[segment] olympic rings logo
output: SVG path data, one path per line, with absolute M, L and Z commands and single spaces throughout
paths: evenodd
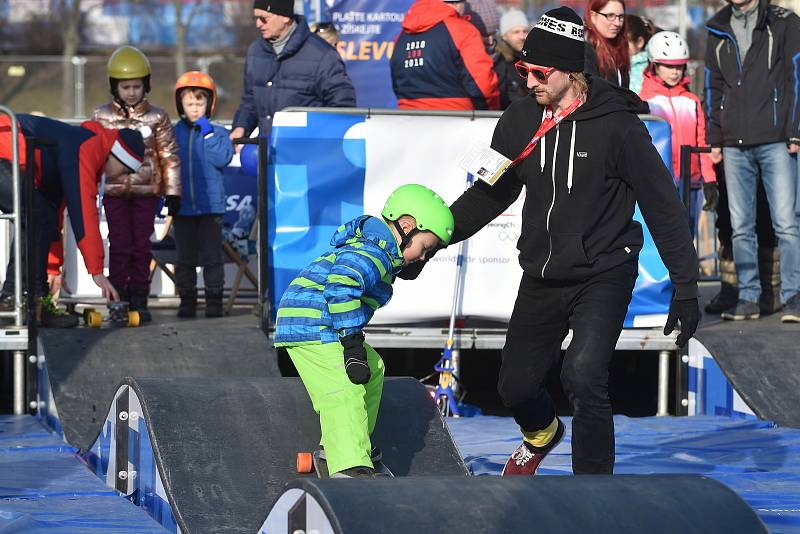
M 510 232 L 500 231 L 497 235 L 498 240 L 502 242 L 512 242 L 516 243 L 521 235 L 515 232 Z

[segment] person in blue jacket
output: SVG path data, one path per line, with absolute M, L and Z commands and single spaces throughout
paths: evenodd
M 178 260 L 176 266 L 176 283 L 180 299 L 178 316 L 186 318 L 195 317 L 197 305 L 197 285 L 196 266 L 203 266 L 206 302 L 205 317 L 221 317 L 223 313 L 222 301 L 224 281 L 224 266 L 222 256 L 222 217 L 225 212 L 225 198 L 223 170 L 233 158 L 233 146 L 226 129 L 209 121 L 216 105 L 216 85 L 208 74 L 196 70 L 181 74 L 175 85 L 175 102 L 180 119 L 175 128 L 175 135 L 179 146 L 183 199 L 179 213 L 173 219 Z
M 245 62 L 243 92 L 240 105 L 234 116 L 230 138 L 234 139 L 247 136 L 258 126 L 261 137 L 269 136 L 274 113 L 290 106 L 319 107 L 354 107 L 356 103 L 354 86 L 337 51 L 318 35 L 311 33 L 305 18 L 293 13 L 294 0 L 254 0 L 253 9 L 255 24 L 261 35 L 249 47 Z

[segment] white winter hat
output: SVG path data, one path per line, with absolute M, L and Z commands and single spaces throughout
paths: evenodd
M 503 35 L 509 31 L 516 27 L 524 27 L 529 30 L 530 24 L 525 14 L 521 10 L 515 9 L 511 9 L 503 14 L 500 20 L 500 34 Z

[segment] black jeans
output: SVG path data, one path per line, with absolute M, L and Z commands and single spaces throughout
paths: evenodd
M 201 215 L 197 216 L 178 216 L 173 219 L 177 255 L 176 276 L 176 283 L 179 293 L 194 290 L 197 282 L 196 271 L 197 266 L 203 266 L 203 274 L 206 290 L 222 292 L 224 285 L 224 266 L 222 258 L 222 228 L 221 223 L 222 217 L 218 215 Z
M 36 276 L 35 283 L 35 296 L 42 296 L 48 294 L 49 290 L 47 282 L 47 264 L 49 249 L 52 242 L 60 239 L 61 235 L 58 228 L 58 213 L 60 201 L 59 195 L 48 195 L 34 188 L 32 202 L 34 226 L 30 236 L 36 242 L 34 263 Z M 13 212 L 13 185 L 10 164 L 5 160 L 0 160 L 0 211 L 7 213 Z M 14 267 L 14 249 L 12 245 L 2 291 L 6 295 L 13 295 L 15 274 Z M 25 180 L 29 178 L 23 174 L 20 177 L 23 197 L 21 201 L 21 206 L 24 211 L 24 190 Z M 27 228 L 22 223 L 23 248 L 28 237 Z M 23 274 L 25 271 L 25 263 L 23 254 Z
M 551 397 L 543 386 L 548 372 L 561 356 L 561 345 L 569 329 L 573 330 L 573 337 L 564 357 L 561 380 L 573 410 L 572 441 L 572 461 L 574 474 L 595 474 L 612 473 L 614 464 L 614 433 L 611 403 L 608 395 L 609 367 L 631 298 L 638 271 L 637 261 L 631 261 L 584 281 L 567 283 L 541 280 L 523 273 L 518 295 L 510 321 L 506 342 L 503 350 L 498 390 L 506 406 L 510 408 L 518 424 L 524 431 L 536 431 L 546 428 L 556 415 Z

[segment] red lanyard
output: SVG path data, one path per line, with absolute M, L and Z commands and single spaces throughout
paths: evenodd
M 538 143 L 548 132 L 562 121 L 562 120 L 573 112 L 583 103 L 584 98 L 582 94 L 568 107 L 557 114 L 553 114 L 552 109 L 548 108 L 545 112 L 545 117 L 536 133 L 531 140 L 519 155 L 511 162 L 511 167 L 515 167 L 531 154 L 538 144 Z

